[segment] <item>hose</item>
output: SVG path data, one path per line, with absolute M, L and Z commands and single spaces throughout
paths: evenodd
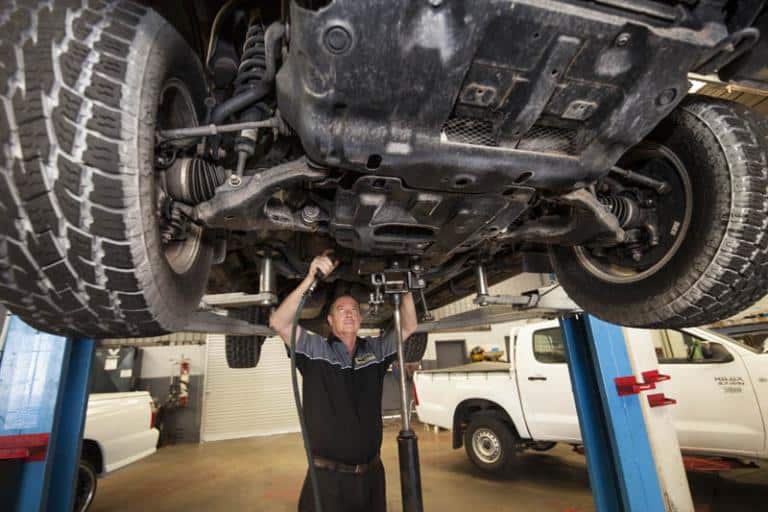
M 250 88 L 244 92 L 239 94 L 216 106 L 212 115 L 212 124 L 223 124 L 226 119 L 256 102 L 264 98 L 271 91 L 271 85 L 261 82 L 255 84 Z
M 303 294 L 297 308 L 292 327 L 290 345 L 292 386 L 294 398 L 299 418 L 303 441 L 308 463 L 309 475 L 312 488 L 315 508 L 315 512 L 322 512 L 322 506 L 320 498 L 319 485 L 317 480 L 316 469 L 313 460 L 312 453 L 305 420 L 303 407 L 299 391 L 296 363 L 296 354 L 295 350 L 296 336 L 301 315 L 306 302 L 313 292 L 319 281 L 323 276 L 321 272 L 317 271 L 315 275 L 314 279 L 310 286 Z

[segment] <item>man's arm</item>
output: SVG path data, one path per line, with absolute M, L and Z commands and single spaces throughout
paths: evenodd
M 302 296 L 310 286 L 318 269 L 327 277 L 337 267 L 328 256 L 319 256 L 314 258 L 310 266 L 308 274 L 304 279 L 285 299 L 275 311 L 271 314 L 269 324 L 276 334 L 282 338 L 287 346 L 290 342 L 291 332 L 295 315 Z M 297 340 L 302 332 L 301 327 L 297 327 Z
M 418 323 L 414 300 L 411 292 L 403 295 L 400 307 L 401 319 L 401 329 L 403 340 L 407 340 L 416 330 Z

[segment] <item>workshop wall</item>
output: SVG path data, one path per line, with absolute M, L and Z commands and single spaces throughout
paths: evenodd
M 290 364 L 285 345 L 279 337 L 268 337 L 262 346 L 260 359 L 256 368 L 232 369 L 227 366 L 225 348 L 225 335 L 211 334 L 208 338 L 208 353 L 206 371 L 206 385 L 202 432 L 202 441 L 206 442 L 255 436 L 261 436 L 300 431 L 292 393 Z
M 190 442 L 199 442 L 204 382 L 204 371 L 207 345 L 170 345 L 141 347 L 141 371 L 137 386 L 137 390 L 148 390 L 153 398 L 157 399 L 159 404 L 166 404 L 169 395 L 171 378 L 180 374 L 179 364 L 182 358 L 188 358 L 190 362 L 189 398 L 186 407 L 166 407 L 163 413 L 163 440 L 169 443 Z
M 479 346 L 486 350 L 490 350 L 495 347 L 506 352 L 505 343 L 505 338 L 514 326 L 527 323 L 527 321 L 519 321 L 493 325 L 477 326 L 473 328 L 460 331 L 429 333 L 427 348 L 422 363 L 422 368 L 427 369 L 437 368 L 437 359 L 436 342 L 454 340 L 465 340 L 468 361 L 469 353 L 475 346 Z M 489 287 L 489 293 L 493 295 L 516 295 L 551 284 L 551 278 L 545 274 L 524 273 Z M 472 302 L 476 296 L 473 294 L 462 299 L 432 311 L 436 319 L 440 319 L 480 308 Z M 507 360 L 508 354 L 504 354 L 503 360 Z

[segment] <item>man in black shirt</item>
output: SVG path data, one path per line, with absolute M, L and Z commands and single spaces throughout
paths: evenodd
M 334 301 L 327 318 L 332 333 L 327 339 L 298 327 L 296 346 L 297 365 L 303 377 L 302 388 L 305 417 L 324 510 L 336 512 L 386 511 L 385 474 L 379 455 L 382 438 L 381 404 L 383 379 L 388 368 L 397 355 L 396 337 L 391 331 L 379 338 L 362 338 L 357 336 L 362 321 L 358 302 L 352 296 L 341 296 Z M 270 326 L 289 345 L 294 315 L 302 295 L 309 287 L 318 269 L 327 277 L 336 268 L 328 256 L 318 256 L 312 262 L 307 276 L 271 315 Z M 402 338 L 407 339 L 418 327 L 413 297 L 408 293 L 400 303 Z M 311 485 L 307 474 L 299 501 L 299 511 L 314 510 Z

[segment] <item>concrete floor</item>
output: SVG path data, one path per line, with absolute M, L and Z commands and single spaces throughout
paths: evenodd
M 119 471 L 101 480 L 91 512 L 252 511 L 295 511 L 298 496 L 306 469 L 301 440 L 297 433 L 277 436 L 217 442 L 198 445 L 186 444 L 162 448 L 154 455 Z M 451 450 L 449 432 L 434 433 L 420 427 L 416 430 L 419 436 L 424 502 L 427 511 L 479 511 L 492 510 L 585 512 L 594 510 L 584 457 L 575 453 L 567 446 L 558 446 L 546 453 L 526 452 L 513 472 L 503 477 L 487 477 L 470 463 L 463 450 Z M 712 474 L 689 474 L 697 512 L 733 512 L 763 510 L 768 499 L 768 469 L 733 471 L 719 476 Z M 396 442 L 397 424 L 386 424 L 382 456 L 387 471 L 388 509 L 392 512 L 401 511 Z

